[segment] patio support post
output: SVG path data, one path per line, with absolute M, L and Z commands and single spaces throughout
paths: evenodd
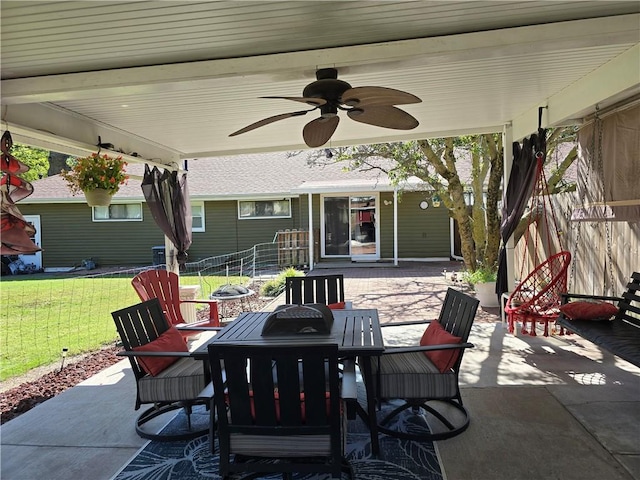
M 312 197 L 312 193 L 308 193 L 308 206 L 309 228 L 309 233 L 308 238 L 309 246 L 308 244 L 309 252 L 309 271 L 313 270 L 314 266 L 314 249 L 313 226 L 313 218 Z
M 394 265 L 398 267 L 398 193 L 397 188 L 394 188 L 393 197 L 394 226 Z
M 513 164 L 512 150 L 510 147 L 513 142 L 513 132 L 512 123 L 504 124 L 502 137 L 503 151 L 503 191 L 508 184 Z M 508 291 L 511 292 L 515 289 L 515 245 L 513 235 L 508 240 L 505 246 L 507 267 L 507 281 Z

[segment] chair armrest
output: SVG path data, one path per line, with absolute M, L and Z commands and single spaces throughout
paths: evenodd
M 410 325 L 427 324 L 437 320 L 433 319 L 435 320 L 418 320 L 414 321 L 398 322 L 389 323 L 385 324 L 381 324 L 381 327 L 387 327 L 406 326 Z
M 395 354 L 418 352 L 433 351 L 455 349 L 474 348 L 476 345 L 466 342 L 468 343 L 454 344 L 444 344 L 440 345 L 420 346 L 394 347 L 386 347 L 382 355 Z
M 193 300 L 189 299 L 184 300 L 180 300 L 180 303 L 209 304 L 209 321 L 212 326 L 219 326 L 220 322 L 218 307 L 218 300 L 196 299 Z
M 156 352 L 158 351 L 151 352 L 125 351 L 121 351 L 116 354 L 116 356 L 133 357 L 145 356 L 146 357 L 165 357 L 169 356 L 174 357 L 182 357 L 187 358 L 193 355 L 189 352 Z
M 226 327 L 218 327 L 204 326 L 208 324 L 206 323 L 202 326 L 196 326 L 198 325 L 193 326 L 193 324 L 180 324 L 176 325 L 176 329 L 180 331 L 221 331 Z
M 561 293 L 562 305 L 568 303 L 568 300 L 572 298 L 575 299 L 586 299 L 601 300 L 618 301 L 622 301 L 622 297 L 610 296 L 602 296 L 572 293 Z

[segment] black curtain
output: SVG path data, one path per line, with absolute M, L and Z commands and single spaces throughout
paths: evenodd
M 145 171 L 142 183 L 142 190 L 149 208 L 156 223 L 175 246 L 178 250 L 177 257 L 178 264 L 182 266 L 186 263 L 188 256 L 186 252 L 192 243 L 192 216 L 187 184 L 187 176 L 184 172 L 179 179 L 178 172 L 165 169 L 161 172 L 157 167 L 150 169 L 149 165 L 145 165 Z
M 501 228 L 502 246 L 499 255 L 498 272 L 496 286 L 496 292 L 499 298 L 508 288 L 506 253 L 506 243 L 514 232 L 521 219 L 527 203 L 532 193 L 536 180 L 536 169 L 538 161 L 544 162 L 546 155 L 546 130 L 540 128 L 537 133 L 523 140 L 522 146 L 517 142 L 513 142 L 513 164 L 507 187 L 503 193 Z

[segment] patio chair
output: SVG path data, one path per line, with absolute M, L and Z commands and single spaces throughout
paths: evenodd
M 549 322 L 555 322 L 560 312 L 559 308 L 562 300 L 561 295 L 567 292 L 567 283 L 568 269 L 571 259 L 571 254 L 566 250 L 553 255 L 536 267 L 523 281 L 519 283 L 509 297 L 504 308 L 508 321 L 510 334 L 515 332 L 515 325 L 518 321 L 522 322 L 521 333 L 536 336 L 536 323 L 544 323 L 544 336 L 549 336 Z M 527 323 L 532 325 L 527 331 Z
M 160 441 L 170 441 L 187 439 L 206 434 L 208 430 L 191 430 L 190 416 L 192 406 L 199 403 L 207 404 L 206 400 L 198 397 L 206 386 L 204 367 L 204 363 L 191 357 L 184 339 L 168 321 L 157 297 L 147 301 L 113 312 L 112 316 L 121 339 L 124 350 L 118 354 L 129 358 L 136 381 L 137 390 L 135 406 L 136 411 L 144 404 L 154 404 L 138 417 L 135 424 L 137 434 L 142 438 Z M 186 432 L 179 432 L 172 434 L 157 434 L 145 430 L 141 427 L 147 422 L 170 411 L 184 408 L 187 415 L 188 428 Z
M 345 304 L 344 283 L 344 278 L 342 274 L 337 274 L 333 275 L 318 275 L 299 277 L 287 277 L 285 288 L 286 296 L 285 303 L 293 304 L 318 303 L 328 305 L 334 308 L 344 308 Z
M 253 346 L 241 345 L 218 345 L 212 342 L 208 348 L 214 391 L 226 393 L 212 397 L 216 412 L 220 463 L 219 474 L 225 479 L 235 472 L 283 473 L 283 479 L 291 478 L 292 472 L 315 473 L 329 473 L 332 478 L 341 478 L 341 471 L 350 469 L 343 459 L 343 420 L 339 387 L 338 358 L 338 345 L 318 345 L 308 346 L 274 345 Z M 211 439 L 217 428 L 211 415 Z M 355 388 L 355 372 L 351 377 Z
M 183 304 L 205 304 L 209 305 L 209 316 L 208 320 L 192 322 L 187 323 L 189 327 L 220 327 L 220 321 L 217 301 L 213 300 L 184 300 L 180 298 L 179 278 L 177 274 L 164 270 L 151 269 L 138 274 L 133 278 L 131 283 L 141 300 L 146 301 L 156 297 L 159 300 L 161 307 L 169 321 L 171 325 L 178 325 L 187 324 L 180 307 Z M 188 331 L 182 331 L 183 336 L 197 335 L 200 331 L 192 329 Z
M 388 324 L 382 327 L 395 327 L 423 323 L 430 323 L 418 346 L 400 347 L 387 347 L 379 359 L 373 358 L 372 363 L 378 401 L 399 399 L 403 402 L 383 418 L 378 424 L 378 431 L 399 438 L 420 441 L 445 439 L 460 434 L 468 427 L 470 419 L 461 397 L 458 378 L 464 350 L 475 346 L 467 341 L 480 302 L 476 299 L 449 287 L 438 318 L 430 322 L 407 322 Z M 424 412 L 428 413 L 444 427 L 429 430 L 411 427 L 404 429 L 398 415 L 410 408 L 413 414 L 420 416 L 418 423 L 424 423 Z M 429 428 L 439 426 L 432 421 Z M 410 419 L 406 425 L 416 424 Z

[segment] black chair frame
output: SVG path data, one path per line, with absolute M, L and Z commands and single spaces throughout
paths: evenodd
M 417 352 L 421 353 L 428 351 L 456 349 L 460 350 L 460 354 L 452 369 L 455 379 L 456 391 L 453 396 L 442 398 L 404 398 L 404 403 L 393 410 L 377 423 L 379 432 L 398 438 L 416 441 L 439 440 L 454 437 L 469 428 L 470 416 L 463 403 L 460 391 L 458 378 L 460 367 L 465 349 L 475 347 L 467 341 L 479 304 L 478 300 L 454 289 L 449 288 L 437 320 L 447 331 L 453 335 L 461 338 L 461 343 L 453 344 L 426 346 L 392 347 L 387 348 L 381 357 L 399 354 Z M 420 408 L 430 413 L 446 427 L 445 431 L 425 434 L 404 432 L 389 428 L 391 421 L 402 412 L 408 409 L 418 412 Z M 440 411 L 429 404 L 433 402 L 444 403 L 454 408 L 462 414 L 462 420 L 455 423 L 451 421 Z M 427 324 L 431 321 L 411 321 L 382 325 L 382 327 L 395 327 L 420 324 Z M 376 372 L 376 392 L 380 391 L 380 369 L 375 366 Z M 377 393 L 379 407 L 382 399 Z
M 331 275 L 315 275 L 300 277 L 287 277 L 285 287 L 285 303 L 290 304 L 297 304 L 318 303 L 326 305 L 345 301 L 344 284 L 344 278 L 342 274 L 335 274 Z
M 255 473 L 281 473 L 288 479 L 293 472 L 312 473 L 329 473 L 334 478 L 340 478 L 342 471 L 351 472 L 342 455 L 341 416 L 337 345 L 292 346 L 288 345 L 249 346 L 243 345 L 220 345 L 213 342 L 208 348 L 210 367 L 214 391 L 223 393 L 214 395 L 212 402 L 216 412 L 217 424 L 213 414 L 210 429 L 212 437 L 217 427 L 220 462 L 220 474 L 224 479 L 234 472 Z M 278 437 L 294 436 L 297 440 L 307 435 L 327 435 L 330 439 L 330 453 L 318 457 L 305 455 L 297 456 L 292 452 L 282 456 L 232 451 L 230 442 L 237 442 L 240 435 L 249 436 L 265 446 L 278 441 Z M 245 461 L 259 458 L 277 459 L 277 462 Z
M 149 300 L 111 313 L 123 345 L 124 351 L 119 352 L 117 356 L 125 356 L 129 358 L 131 366 L 136 382 L 137 391 L 136 396 L 135 410 L 139 410 L 142 404 L 138 381 L 148 375 L 136 359 L 143 356 L 159 356 L 191 357 L 189 352 L 136 352 L 131 349 L 149 343 L 157 338 L 171 327 L 165 315 L 157 298 Z M 136 420 L 135 427 L 137 434 L 142 438 L 158 441 L 169 441 L 186 440 L 207 434 L 209 429 L 191 430 L 191 416 L 193 405 L 200 404 L 210 407 L 208 401 L 202 397 L 177 401 L 161 401 L 153 402 L 153 406 L 141 413 Z M 171 434 L 152 433 L 144 429 L 143 425 L 151 420 L 167 413 L 183 408 L 187 415 L 188 431 Z

